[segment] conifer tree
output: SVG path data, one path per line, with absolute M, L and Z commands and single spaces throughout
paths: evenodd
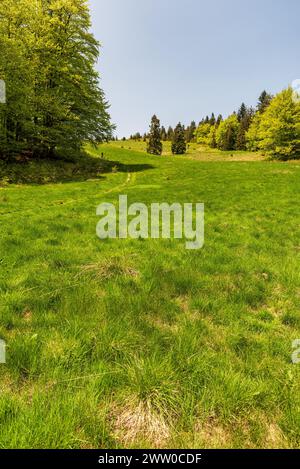
M 216 122 L 216 119 L 214 113 L 212 113 L 210 120 L 210 125 L 214 126 Z
M 245 117 L 247 113 L 247 108 L 245 104 L 246 103 L 242 103 L 238 111 L 237 116 L 240 123 Z
M 176 127 L 174 133 L 172 144 L 172 153 L 175 154 L 180 155 L 186 153 L 186 146 L 185 135 L 184 126 L 179 123 Z
M 221 114 L 220 113 L 216 121 L 216 127 L 218 127 L 223 120 L 223 118 Z
M 195 133 L 197 129 L 195 121 L 192 121 L 189 127 L 189 131 L 187 137 L 187 142 L 189 143 L 194 141 L 195 139 Z
M 166 130 L 164 126 L 162 126 L 161 131 L 161 137 L 162 141 L 166 141 L 167 139 L 167 134 Z
M 167 132 L 167 139 L 168 141 L 172 141 L 173 139 L 174 131 L 172 127 L 170 125 Z
M 237 117 L 240 124 L 236 139 L 236 149 L 239 150 L 246 150 L 247 145 L 247 140 L 246 135 L 249 129 L 254 113 L 254 112 L 253 108 L 247 108 L 247 107 L 243 102 L 237 114 Z
M 160 155 L 162 154 L 162 150 L 161 133 L 160 122 L 156 115 L 155 114 L 152 118 L 150 127 L 149 140 L 147 148 L 147 152 L 150 154 L 156 155 Z
M 272 95 L 268 93 L 264 90 L 261 94 L 258 101 L 257 110 L 261 113 L 265 112 L 266 108 L 267 109 L 271 102 L 273 97 Z
M 246 129 L 243 124 L 243 120 L 242 123 L 240 125 L 236 138 L 236 144 L 235 146 L 236 150 L 246 150 Z

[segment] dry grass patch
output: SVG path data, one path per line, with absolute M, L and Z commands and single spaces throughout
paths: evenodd
M 25 309 L 22 314 L 22 316 L 25 322 L 30 322 L 32 319 L 32 314 L 33 314 L 31 310 L 29 308 L 25 308 Z
M 108 280 L 120 276 L 125 276 L 133 278 L 138 278 L 141 273 L 132 266 L 127 264 L 124 259 L 118 258 L 112 258 L 110 259 L 106 259 L 100 262 L 94 263 L 89 264 L 81 267 L 81 274 L 90 273 L 96 278 Z
M 266 425 L 266 433 L 265 448 L 268 449 L 285 449 L 289 448 L 287 440 L 285 436 L 280 428 L 277 423 L 271 422 L 266 422 L 265 427 Z
M 209 417 L 206 421 L 202 422 L 197 422 L 194 429 L 195 435 L 195 439 L 197 442 L 201 442 L 201 445 L 207 448 L 225 448 L 229 446 L 232 440 L 232 436 L 228 430 L 228 429 L 221 425 L 215 417 Z
M 144 442 L 155 448 L 161 448 L 166 446 L 167 442 L 170 438 L 170 427 L 164 418 L 156 412 L 154 412 L 150 405 L 142 402 L 138 402 L 134 404 L 130 403 L 125 405 L 125 407 L 119 407 L 115 408 L 112 415 L 113 425 L 113 437 L 124 447 L 132 446 Z

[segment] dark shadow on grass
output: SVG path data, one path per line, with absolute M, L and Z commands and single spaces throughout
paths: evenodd
M 147 164 L 131 164 L 127 165 L 116 161 L 111 161 L 91 156 L 87 154 L 84 154 L 73 160 L 51 159 L 46 159 L 6 162 L 0 160 L 0 187 L 4 187 L 13 184 L 40 185 L 74 182 L 82 182 L 91 179 L 103 179 L 105 174 L 114 172 L 131 173 L 146 171 L 150 169 L 154 169 L 154 166 Z

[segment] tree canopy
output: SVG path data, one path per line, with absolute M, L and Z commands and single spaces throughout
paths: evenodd
M 84 141 L 99 142 L 111 138 L 113 129 L 108 111 L 108 105 L 103 92 L 99 85 L 99 74 L 94 70 L 99 54 L 99 44 L 90 32 L 91 23 L 88 5 L 85 0 L 21 0 L 2 0 L 0 4 L 0 79 L 5 80 L 7 92 L 7 103 L 0 106 L 0 156 L 5 157 L 24 152 L 36 157 L 57 155 L 61 151 L 76 151 L 80 149 Z

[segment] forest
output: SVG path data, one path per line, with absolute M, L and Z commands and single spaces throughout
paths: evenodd
M 20 452 L 21 467 L 30 456 L 40 466 L 43 455 L 50 464 L 63 458 L 83 465 L 107 463 L 109 454 L 135 455 L 138 448 L 149 455 L 182 454 L 201 453 L 206 467 L 206 449 L 300 449 L 300 208 L 300 94 L 290 81 L 298 69 L 300 4 L 295 1 L 223 0 L 171 0 L 0 0 L 0 455 L 2 466 L 13 453 L 5 449 L 82 450 L 50 453 Z M 287 467 L 290 453 L 252 453 L 260 463 L 281 460 Z M 244 464 L 249 454 L 229 450 L 230 468 L 237 452 Z M 132 467 L 142 462 L 132 456 Z

